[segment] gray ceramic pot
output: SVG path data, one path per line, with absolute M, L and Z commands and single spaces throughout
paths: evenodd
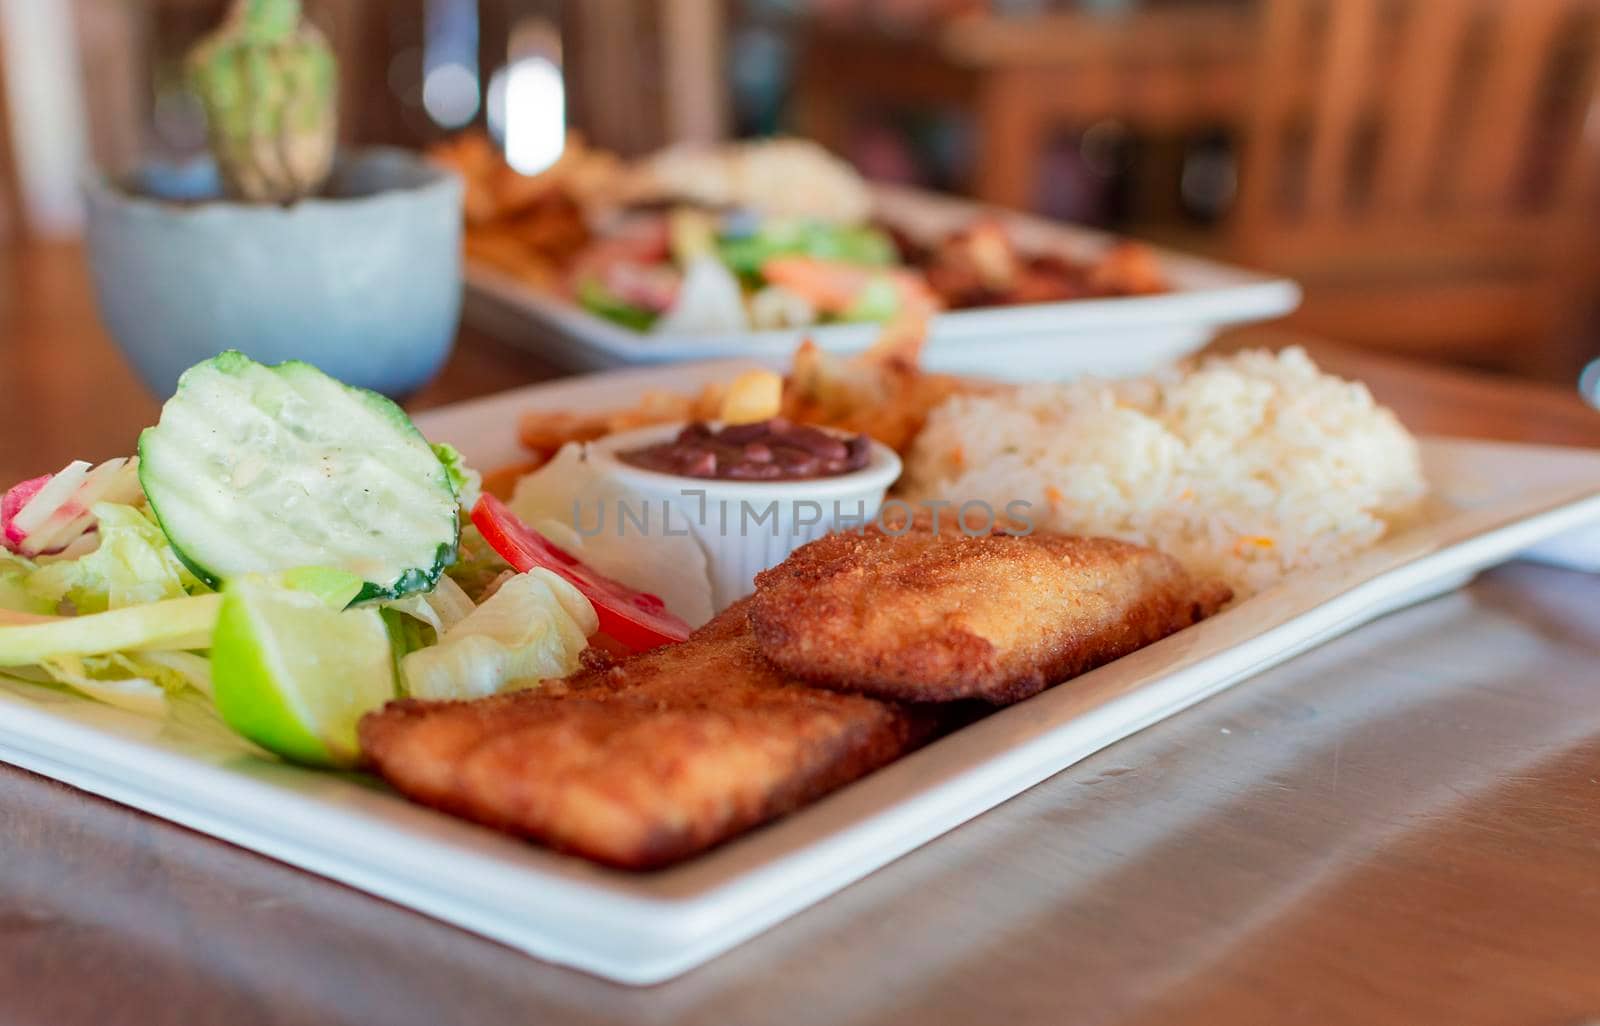
M 96 175 L 86 181 L 89 252 L 102 318 L 144 381 L 159 398 L 169 396 L 182 370 L 225 349 L 238 349 L 263 362 L 306 359 L 344 381 L 399 396 L 418 388 L 437 372 L 452 344 L 461 305 L 461 184 L 454 176 L 403 150 L 377 149 L 354 152 L 341 159 L 325 196 L 285 206 L 239 204 L 214 199 L 215 174 L 188 174 L 182 181 L 146 170 L 127 189 Z

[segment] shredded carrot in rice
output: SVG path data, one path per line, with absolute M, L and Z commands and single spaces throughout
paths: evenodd
M 1275 547 L 1275 540 L 1271 537 L 1263 535 L 1247 535 L 1238 537 L 1234 545 L 1234 555 L 1241 555 L 1252 547 L 1265 550 Z
M 1056 508 L 1064 502 L 1064 495 L 1059 489 L 1052 485 L 1045 488 L 1044 493 L 1047 500 L 1052 509 Z

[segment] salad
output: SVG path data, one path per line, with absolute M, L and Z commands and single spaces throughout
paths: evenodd
M 902 314 L 934 310 L 939 303 L 920 277 L 900 266 L 895 242 L 877 227 L 799 218 L 763 216 L 747 211 L 714 212 L 696 206 L 679 206 L 666 213 L 652 212 L 629 215 L 620 226 L 579 254 L 569 277 L 576 302 L 591 312 L 638 331 L 709 333 L 800 327 L 826 323 L 889 321 Z
M 559 545 L 516 513 L 480 488 L 480 478 L 450 446 L 429 444 L 393 401 L 334 380 L 305 362 L 265 366 L 231 350 L 190 368 L 133 455 L 94 465 L 82 461 L 11 487 L 0 499 L 0 676 L 13 684 L 65 689 L 132 712 L 162 716 L 179 696 L 208 702 L 237 733 L 286 758 L 311 765 L 347 767 L 357 763 L 356 722 L 395 697 L 473 698 L 568 675 L 590 645 L 626 653 L 684 640 L 692 627 L 653 593 L 631 587 L 591 565 L 575 532 Z M 596 548 L 608 567 L 653 565 Z M 658 556 L 653 579 L 678 582 L 683 575 Z

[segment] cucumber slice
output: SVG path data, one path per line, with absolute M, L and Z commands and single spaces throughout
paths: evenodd
M 375 393 L 343 384 L 299 360 L 266 367 L 233 350 L 186 370 L 158 423 L 141 434 L 139 476 L 150 506 L 176 552 L 195 574 L 213 586 L 243 573 L 265 573 L 312 565 L 349 571 L 365 582 L 356 600 L 390 598 L 431 587 L 455 554 L 458 538 L 458 501 L 446 467 L 397 404 Z

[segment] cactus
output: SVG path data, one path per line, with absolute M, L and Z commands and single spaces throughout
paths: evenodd
M 187 58 L 190 80 L 206 111 L 210 146 L 229 196 L 247 201 L 289 203 L 320 190 L 332 167 L 336 135 L 336 62 L 323 34 L 302 18 L 300 0 L 235 0 L 222 25 L 193 49 Z

